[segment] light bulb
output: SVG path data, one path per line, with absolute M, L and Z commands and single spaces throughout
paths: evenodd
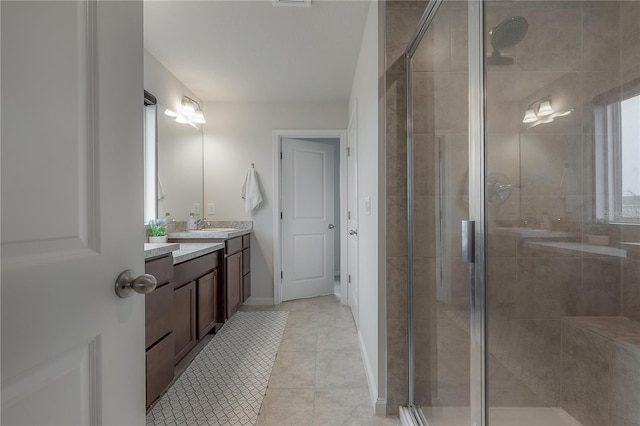
M 195 106 L 190 102 L 184 102 L 182 110 L 183 114 L 188 115 L 193 115 L 195 112 Z
M 170 117 L 175 117 L 178 115 L 175 112 L 167 108 L 164 113 L 166 113 L 164 114 Z
M 192 118 L 193 122 L 202 124 L 207 122 L 201 110 L 197 110 L 199 111 L 196 111 Z
M 534 122 L 538 120 L 538 118 L 533 110 L 534 109 L 529 108 L 526 112 L 524 117 L 522 121 L 524 123 L 529 123 Z
M 549 101 L 548 100 L 541 103 L 538 112 L 537 116 L 544 116 L 551 115 L 554 111 Z

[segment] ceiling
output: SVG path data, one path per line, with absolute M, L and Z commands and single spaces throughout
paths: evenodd
M 370 1 L 347 0 L 337 1 L 313 0 L 311 7 L 291 6 L 275 6 L 268 0 L 254 1 L 233 0 L 219 1 L 144 1 L 144 41 L 146 49 L 203 101 L 208 102 L 341 102 L 348 101 Z

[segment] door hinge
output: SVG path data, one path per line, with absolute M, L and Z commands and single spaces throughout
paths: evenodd
M 280 213 L 281 221 L 283 218 L 283 212 Z
M 348 283 L 351 283 L 351 276 L 349 273 L 348 278 Z
M 348 147 L 346 148 L 347 156 L 350 156 L 350 147 Z
M 283 154 L 281 151 L 280 156 L 281 161 L 283 158 Z
M 351 217 L 351 213 L 352 212 L 348 211 L 348 218 L 350 221 Z
M 281 271 L 281 279 L 283 279 L 283 271 Z

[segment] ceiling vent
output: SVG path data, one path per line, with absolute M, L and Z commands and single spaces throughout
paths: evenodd
M 298 6 L 307 7 L 311 6 L 311 0 L 272 0 L 273 5 L 276 6 Z

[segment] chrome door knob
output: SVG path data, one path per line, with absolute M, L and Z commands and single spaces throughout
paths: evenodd
M 336 227 L 332 224 L 329 224 L 328 227 L 328 229 L 333 229 Z
M 126 270 L 119 275 L 115 283 L 115 292 L 119 297 L 124 298 L 131 296 L 134 292 L 140 294 L 147 294 L 153 291 L 157 285 L 157 280 L 153 275 L 147 274 L 142 274 L 134 278 L 133 277 L 133 270 Z
M 350 230 L 349 233 L 351 235 L 356 235 L 358 234 L 357 231 L 358 230 Z

